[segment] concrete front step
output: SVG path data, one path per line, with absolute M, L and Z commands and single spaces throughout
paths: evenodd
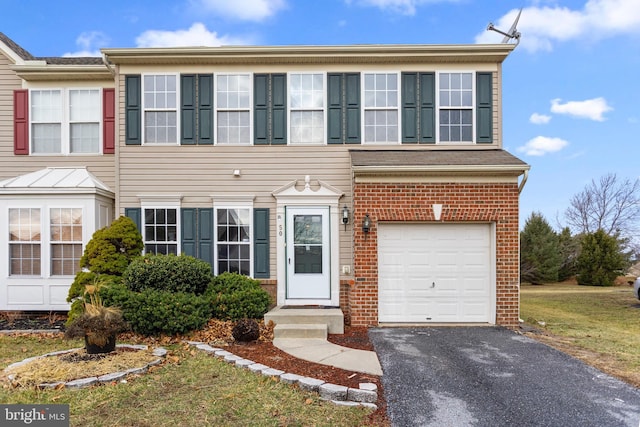
M 292 325 L 301 324 L 305 325 L 318 324 L 323 324 L 327 326 L 329 334 L 344 334 L 344 316 L 342 312 L 339 308 L 329 308 L 289 307 L 277 306 L 264 315 L 265 324 L 272 320 L 277 325 Z
M 326 339 L 328 334 L 328 328 L 326 324 L 277 324 L 274 329 L 274 338 L 315 338 Z

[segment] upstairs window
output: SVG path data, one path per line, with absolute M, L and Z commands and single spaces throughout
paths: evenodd
M 473 142 L 473 73 L 439 73 L 439 95 L 439 140 L 442 142 Z
M 177 75 L 145 75 L 143 79 L 144 135 L 144 143 L 167 144 L 177 144 L 178 115 L 177 110 Z
M 243 75 L 223 74 L 217 76 L 216 82 L 217 110 L 217 143 L 222 144 L 250 144 L 251 140 L 251 101 L 250 96 L 251 80 L 250 75 Z
M 96 154 L 100 152 L 100 137 L 101 97 L 99 89 L 49 89 L 47 90 L 31 90 L 31 154 Z
M 364 142 L 372 143 L 398 142 L 399 138 L 398 87 L 398 77 L 397 73 L 364 73 Z
M 290 141 L 293 144 L 310 143 L 324 143 L 325 139 L 324 134 L 324 107 L 325 103 L 324 78 L 324 74 L 289 74 L 290 101 Z

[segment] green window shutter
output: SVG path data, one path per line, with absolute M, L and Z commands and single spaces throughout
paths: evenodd
M 269 257 L 269 208 L 256 208 L 254 211 L 254 278 L 270 278 Z
M 328 107 L 327 128 L 327 139 L 328 143 L 339 144 L 343 143 L 342 133 L 343 125 L 342 121 L 343 115 L 342 111 L 343 107 L 342 96 L 342 74 L 327 74 L 327 103 Z
M 196 75 L 180 75 L 181 85 L 181 140 L 181 145 L 196 145 L 196 140 L 195 130 L 196 128 Z
M 271 120 L 271 139 L 270 143 L 274 145 L 282 145 L 287 143 L 287 125 L 286 98 L 287 100 L 286 87 L 287 83 L 286 74 L 273 74 L 270 76 L 271 80 Z
M 401 80 L 402 102 L 402 110 L 401 114 L 402 118 L 402 143 L 418 143 L 418 105 L 417 101 L 418 95 L 418 73 L 402 73 Z
M 213 215 L 213 208 L 198 208 L 197 244 L 197 254 L 198 258 L 207 262 L 213 267 L 213 250 L 214 246 Z
M 269 144 L 268 119 L 268 109 L 269 105 L 268 98 L 268 74 L 254 74 L 254 145 L 265 145 Z
M 420 142 L 425 143 L 436 143 L 435 110 L 436 101 L 435 80 L 435 73 L 419 73 L 420 100 Z
M 492 86 L 492 73 L 476 73 L 476 115 L 477 126 L 476 143 L 493 143 L 493 124 L 492 105 L 493 101 Z
M 181 250 L 182 254 L 197 257 L 196 246 L 196 237 L 197 217 L 196 219 L 197 211 L 193 208 L 181 208 Z
M 133 220 L 139 232 L 142 234 L 142 229 L 141 212 L 141 208 L 125 208 L 124 210 L 126 218 L 127 217 L 128 217 Z
M 198 144 L 203 145 L 212 145 L 214 141 L 214 111 L 213 102 L 214 96 L 213 89 L 214 91 L 213 74 L 202 74 L 197 76 L 198 98 Z
M 361 143 L 361 125 L 361 102 L 360 79 L 360 73 L 347 73 L 345 76 L 345 123 L 345 142 L 351 144 L 357 144 Z
M 125 75 L 125 145 L 141 145 L 141 75 Z

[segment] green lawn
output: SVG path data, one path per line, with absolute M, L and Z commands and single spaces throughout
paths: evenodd
M 630 286 L 598 287 L 579 286 L 574 284 L 559 283 L 537 286 L 525 285 L 521 286 L 521 318 L 533 326 L 550 333 L 557 338 L 561 348 L 568 345 L 587 352 L 582 354 L 578 351 L 573 353 L 600 368 L 609 366 L 609 371 L 638 385 L 640 366 L 640 302 L 636 299 Z M 594 360 L 592 356 L 597 356 L 598 360 Z M 595 353 L 590 357 L 589 352 Z
M 241 425 L 264 426 L 351 426 L 367 424 L 368 409 L 340 407 L 321 400 L 316 394 L 303 392 L 294 387 L 231 365 L 199 351 L 193 351 L 181 346 L 170 346 L 170 362 L 124 384 L 106 385 L 87 389 L 42 391 L 31 389 L 12 389 L 5 381 L 0 389 L 0 403 L 43 403 L 70 404 L 71 426 L 170 426 L 195 425 L 237 426 Z M 79 342 L 69 342 L 60 338 L 20 337 L 0 336 L 0 369 L 25 358 L 53 351 L 81 346 Z

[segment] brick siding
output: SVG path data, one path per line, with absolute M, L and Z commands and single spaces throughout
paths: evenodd
M 355 326 L 378 325 L 378 268 L 377 223 L 382 222 L 404 222 L 409 221 L 434 222 L 432 204 L 438 203 L 443 205 L 441 221 L 449 223 L 464 222 L 494 223 L 496 236 L 495 274 L 496 278 L 496 324 L 512 328 L 518 326 L 519 312 L 519 276 L 518 185 L 509 183 L 428 183 L 422 184 L 396 183 L 354 183 L 354 216 L 359 226 L 364 215 L 369 213 L 372 223 L 371 231 L 365 235 L 360 226 L 354 227 L 354 282 L 349 286 L 342 286 L 341 306 L 349 315 L 350 323 Z

